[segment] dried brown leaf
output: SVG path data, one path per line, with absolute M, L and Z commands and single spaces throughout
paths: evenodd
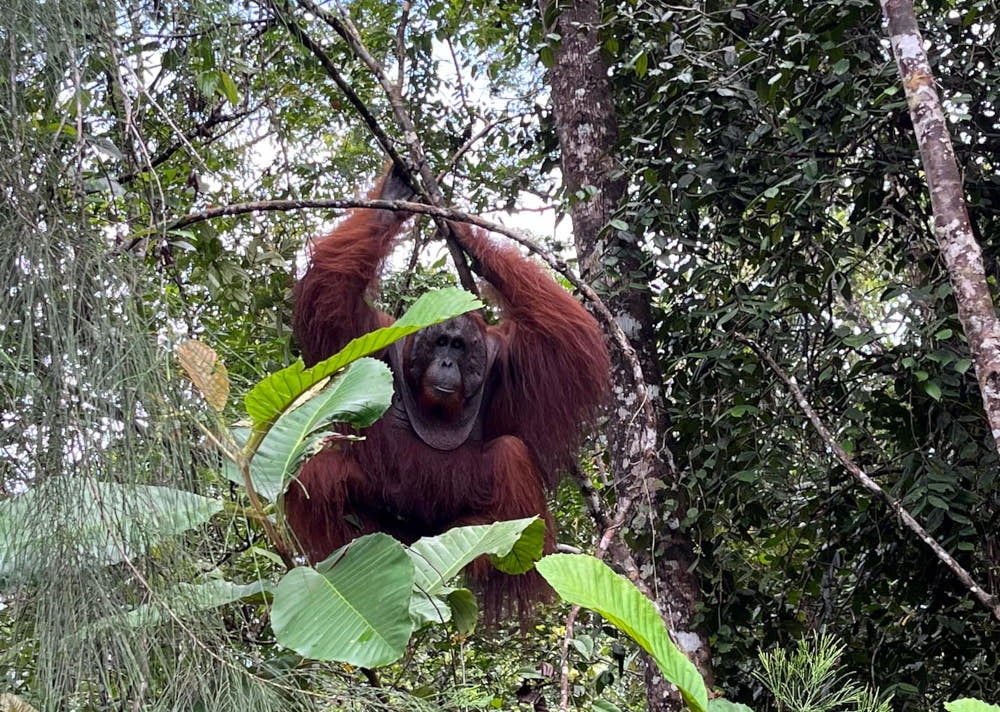
M 223 410 L 228 400 L 230 389 L 227 370 L 213 349 L 208 345 L 196 340 L 188 340 L 177 346 L 177 353 L 181 366 L 212 408 L 219 412 Z

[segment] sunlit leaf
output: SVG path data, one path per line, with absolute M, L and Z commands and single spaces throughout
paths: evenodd
M 707 693 L 703 680 L 694 666 L 674 645 L 662 620 L 651 602 L 639 592 L 632 583 L 615 573 L 606 564 L 593 557 L 584 555 L 554 554 L 542 558 L 536 565 L 537 570 L 564 600 L 595 611 L 633 639 L 654 658 L 665 679 L 677 686 L 689 707 L 696 712 L 706 712 L 708 706 Z
M 524 573 L 530 570 L 543 554 L 546 529 L 544 520 L 534 519 L 522 532 L 508 553 L 492 556 L 492 562 L 497 569 L 505 573 L 513 575 Z
M 450 592 L 446 598 L 452 613 L 452 619 L 455 629 L 462 634 L 469 635 L 475 630 L 479 614 L 478 604 L 473 593 L 467 589 L 461 588 Z
M 366 667 L 375 667 L 392 663 L 403 655 L 412 630 L 408 607 L 414 579 L 413 564 L 401 544 L 385 534 L 373 534 L 356 540 L 336 552 L 315 568 L 307 567 L 295 568 L 284 577 L 275 591 L 271 621 L 278 642 L 306 657 L 319 660 L 335 660 Z

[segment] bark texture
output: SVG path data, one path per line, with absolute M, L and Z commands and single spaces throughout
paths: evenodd
M 1000 451 L 1000 326 L 986 279 L 981 249 L 974 237 L 964 197 L 961 175 L 915 15 L 912 0 L 882 0 L 882 9 L 887 22 L 892 47 L 904 88 L 930 193 L 937 242 L 943 256 L 957 303 L 959 316 L 972 353 L 984 405 L 996 446 Z
M 656 354 L 649 292 L 634 289 L 631 285 L 649 283 L 638 246 L 626 234 L 606 229 L 628 186 L 614 157 L 618 129 L 608 69 L 600 54 L 601 5 L 597 0 L 579 0 L 556 7 L 548 0 L 539 0 L 547 32 L 560 36 L 551 73 L 555 124 L 560 143 L 562 171 L 584 280 L 595 285 L 635 349 L 644 379 L 638 383 L 628 356 L 619 349 L 612 349 L 612 404 L 607 430 L 619 506 L 632 506 L 624 519 L 630 540 L 640 542 L 634 553 L 637 568 L 628 566 L 641 589 L 656 593 L 653 597 L 677 646 L 690 657 L 711 686 L 710 650 L 707 639 L 694 629 L 695 605 L 701 595 L 698 582 L 691 569 L 694 558 L 689 539 L 680 531 L 675 513 L 685 505 L 667 449 L 658 444 L 665 427 L 661 413 L 662 388 Z M 663 680 L 651 660 L 646 671 L 649 710 L 679 710 L 685 707 L 674 689 Z M 615 257 L 613 270 L 605 266 Z

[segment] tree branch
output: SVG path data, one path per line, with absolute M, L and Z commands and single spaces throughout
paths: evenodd
M 627 336 L 609 309 L 593 288 L 572 271 L 566 262 L 557 258 L 550 252 L 519 232 L 495 222 L 457 210 L 407 201 L 399 201 L 356 199 L 284 199 L 259 201 L 221 206 L 183 216 L 162 227 L 167 232 L 180 229 L 196 223 L 222 217 L 259 212 L 310 209 L 340 209 L 363 208 L 395 210 L 427 215 L 443 221 L 453 221 L 467 223 L 510 238 L 541 258 L 549 267 L 562 276 L 587 299 L 602 322 L 606 331 L 625 356 L 633 372 L 636 384 L 644 384 L 642 370 L 638 357 Z M 643 449 L 643 458 L 656 458 L 656 452 L 654 446 Z M 129 245 L 128 250 L 147 235 L 141 233 Z M 643 395 L 646 405 L 650 401 Z
M 914 12 L 912 0 L 882 0 L 883 14 L 886 20 L 892 48 L 904 89 L 930 194 L 935 236 L 946 266 L 958 309 L 959 319 L 971 350 L 984 407 L 994 440 L 994 445 L 1000 452 L 1000 327 L 984 266 L 982 251 L 973 232 L 963 191 L 962 177 Z
M 735 339 L 753 350 L 785 385 L 802 411 L 807 417 L 825 444 L 847 470 L 858 484 L 887 503 L 899 521 L 929 547 L 941 562 L 945 564 L 980 604 L 988 610 L 996 620 L 1000 622 L 1000 599 L 984 590 L 972 577 L 915 519 L 898 500 L 888 493 L 863 470 L 858 466 L 825 425 L 799 387 L 794 376 L 785 373 L 773 358 L 758 344 L 739 334 Z
M 314 55 L 330 78 L 337 84 L 349 102 L 359 114 L 367 127 L 394 164 L 405 168 L 406 164 L 396 150 L 394 142 L 385 132 L 369 109 L 339 72 L 336 66 L 320 45 L 313 40 L 297 23 L 280 8 L 275 0 L 269 0 L 269 4 L 279 22 L 287 29 L 291 36 Z
M 393 84 L 384 71 L 380 62 L 374 58 L 365 46 L 357 30 L 339 3 L 340 16 L 335 15 L 309 0 L 296 0 L 301 6 L 324 21 L 342 37 L 357 57 L 366 65 L 382 87 L 389 101 L 405 142 L 409 146 L 410 157 L 421 178 L 424 190 L 418 190 L 430 204 L 441 206 L 444 202 L 443 195 L 422 147 L 413 121 L 406 106 L 401 87 Z M 446 242 L 464 288 L 476 294 L 476 286 L 462 249 L 444 222 L 438 222 L 438 228 L 446 238 Z M 394 158 L 394 163 L 409 177 L 409 166 Z

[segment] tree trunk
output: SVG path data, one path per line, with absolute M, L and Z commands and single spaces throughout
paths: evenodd
M 996 446 L 1000 451 L 1000 325 L 986 279 L 981 250 L 974 237 L 964 197 L 961 176 L 915 16 L 912 0 L 882 0 L 883 13 L 887 21 L 891 43 L 905 91 L 922 161 L 930 191 L 936 238 L 945 262 L 958 307 L 958 313 L 973 356 L 984 405 Z
M 705 637 L 693 629 L 695 605 L 701 593 L 691 568 L 694 558 L 690 541 L 679 528 L 676 512 L 685 510 L 682 492 L 666 448 L 657 445 L 664 428 L 661 410 L 662 387 L 655 348 L 650 293 L 631 286 L 650 282 L 640 250 L 627 233 L 607 227 L 626 190 L 627 181 L 618 173 L 614 153 L 618 130 L 608 70 L 600 55 L 599 34 L 601 7 L 597 0 L 580 0 L 558 9 L 548 0 L 539 0 L 547 32 L 559 35 L 551 77 L 555 124 L 560 143 L 562 169 L 583 279 L 595 285 L 633 345 L 641 367 L 639 378 L 627 354 L 616 348 L 612 352 L 613 401 L 607 428 L 616 492 L 620 506 L 634 505 L 624 521 L 634 548 L 640 588 L 656 592 L 655 601 L 677 646 L 692 659 L 711 686 L 710 648 Z M 645 669 L 649 710 L 681 710 L 684 706 L 676 692 L 662 678 L 651 660 Z

